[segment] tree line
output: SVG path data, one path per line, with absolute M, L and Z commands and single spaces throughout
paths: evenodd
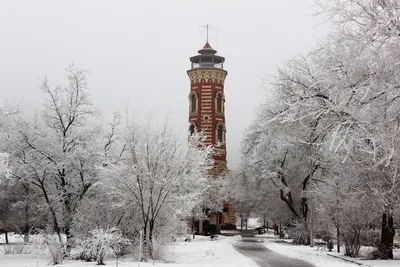
M 213 167 L 213 146 L 204 146 L 204 135 L 197 132 L 182 140 L 168 120 L 158 124 L 154 114 L 148 114 L 145 123 L 138 123 L 127 113 L 123 116 L 117 111 L 109 124 L 102 121 L 100 111 L 90 102 L 88 72 L 71 65 L 66 70 L 67 76 L 66 85 L 52 85 L 46 77 L 41 80 L 40 88 L 46 99 L 44 108 L 28 117 L 17 105 L 6 104 L 1 110 L 0 132 L 2 136 L 0 170 L 0 228 L 3 232 L 14 231 L 24 235 L 29 243 L 29 234 L 43 231 L 58 236 L 58 243 L 67 255 L 85 240 L 99 234 L 110 235 L 118 230 L 119 235 L 129 239 L 138 247 L 143 247 L 141 259 L 156 258 L 156 247 L 167 244 L 180 234 L 185 234 L 188 229 L 188 218 L 200 218 L 205 216 L 201 210 L 206 202 L 209 207 L 214 204 L 209 196 L 215 182 L 209 179 L 207 170 Z
M 337 234 L 344 242 L 346 255 L 357 256 L 360 248 L 360 240 L 365 232 L 372 234 L 373 229 L 380 229 L 380 237 L 374 257 L 393 259 L 393 240 L 400 213 L 400 178 L 398 169 L 400 146 L 400 5 L 399 1 L 365 0 L 337 0 L 333 1 L 317 1 L 319 15 L 330 23 L 330 34 L 306 55 L 293 58 L 280 68 L 266 89 L 266 99 L 259 109 L 243 140 L 242 151 L 243 158 L 241 166 L 235 177 L 235 187 L 247 189 L 251 194 L 242 192 L 238 199 L 242 203 L 251 203 L 260 210 L 267 210 L 269 217 L 276 221 L 296 222 L 297 227 L 293 234 L 296 243 L 309 244 L 312 232 L 318 229 L 327 231 L 327 235 Z

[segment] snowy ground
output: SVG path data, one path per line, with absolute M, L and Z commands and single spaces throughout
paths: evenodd
M 152 266 L 167 267 L 178 267 L 189 266 L 198 267 L 202 266 L 209 267 L 240 267 L 244 266 L 249 267 L 256 267 L 256 263 L 234 250 L 232 243 L 240 237 L 225 237 L 221 236 L 215 241 L 211 241 L 209 237 L 197 236 L 191 243 L 180 240 L 167 248 L 167 259 L 168 263 L 155 262 L 139 263 L 129 259 L 120 260 L 118 266 L 122 267 L 133 266 L 137 266 L 148 267 Z M 25 252 L 30 252 L 30 254 L 22 254 L 4 255 L 4 244 L 0 244 L 0 267 L 38 267 L 51 265 L 49 258 L 44 248 L 40 248 L 26 247 Z M 81 267 L 96 266 L 95 262 L 86 262 L 67 260 L 60 266 L 65 267 Z M 115 260 L 110 260 L 105 263 L 109 266 L 116 266 Z M 11 234 L 10 240 L 14 239 Z M 1 243 L 4 239 L 0 238 Z
M 257 266 L 253 261 L 247 258 L 235 250 L 232 245 L 239 237 L 229 237 L 219 236 L 217 241 L 210 241 L 209 237 L 197 236 L 191 243 L 183 242 L 176 242 L 174 248 L 169 247 L 170 253 L 170 259 L 182 266 L 190 264 L 190 266 L 234 266 L 244 266 L 253 267 Z M 171 250 L 176 252 L 171 254 Z M 171 267 L 176 265 L 167 265 Z
M 336 252 L 318 251 L 316 247 L 312 248 L 308 246 L 300 246 L 294 245 L 287 243 L 276 243 L 274 239 L 266 239 L 265 246 L 269 249 L 280 254 L 290 257 L 305 260 L 317 266 L 315 267 L 354 267 L 358 265 L 364 266 L 377 267 L 389 267 L 400 266 L 400 249 L 396 249 L 394 252 L 394 256 L 395 260 L 375 260 L 355 259 L 348 257 L 344 256 L 343 253 L 339 254 Z M 361 253 L 364 258 L 371 250 L 371 248 L 361 247 Z M 344 260 L 332 257 L 331 255 L 335 256 L 352 261 L 353 262 L 347 262 Z M 271 238 L 271 234 L 266 234 L 261 237 L 266 237 Z
M 209 267 L 256 267 L 255 262 L 236 251 L 232 245 L 242 238 L 238 236 L 230 237 L 219 236 L 218 240 L 212 242 L 209 237 L 197 236 L 191 243 L 179 240 L 167 247 L 166 257 L 167 263 L 155 262 L 139 263 L 127 258 L 119 261 L 119 267 L 135 266 L 150 267 L 150 266 L 169 267 L 180 267 L 187 266 L 198 267 L 202 266 Z M 268 249 L 288 257 L 300 259 L 307 261 L 313 264 L 317 267 L 354 267 L 358 264 L 348 262 L 329 256 L 328 254 L 338 256 L 336 252 L 317 251 L 316 247 L 312 248 L 308 246 L 297 246 L 285 243 L 276 243 L 271 234 L 269 233 L 258 237 L 265 240 L 264 244 Z M 4 255 L 5 246 L 4 241 L 4 236 L 0 236 L 0 267 L 32 267 L 51 266 L 45 245 L 23 246 L 25 251 L 21 254 Z M 400 251 L 398 248 L 395 253 L 396 260 L 388 261 L 353 259 L 339 255 L 341 257 L 357 262 L 363 266 L 378 267 L 389 267 L 400 266 Z M 81 267 L 96 266 L 95 262 L 86 262 L 67 260 L 60 266 L 65 267 Z M 12 233 L 9 237 L 11 242 L 16 242 L 21 240 L 19 236 L 13 236 Z M 116 266 L 115 260 L 106 261 L 108 266 Z M 367 251 L 367 248 L 363 248 L 364 255 Z

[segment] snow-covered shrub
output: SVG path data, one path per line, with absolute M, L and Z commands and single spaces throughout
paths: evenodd
M 165 259 L 167 245 L 170 243 L 171 243 L 171 239 L 172 237 L 168 235 L 163 235 L 165 236 L 156 236 L 153 238 L 152 247 L 152 259 L 155 260 L 161 260 Z
M 7 244 L 2 247 L 2 250 L 5 255 L 14 254 L 29 254 L 29 250 L 28 252 L 23 244 Z
M 137 231 L 137 226 L 141 223 L 136 221 L 138 220 L 140 211 L 138 207 L 125 202 L 124 196 L 109 189 L 111 181 L 103 182 L 99 181 L 91 189 L 81 201 L 79 206 L 77 208 L 75 216 L 73 218 L 72 227 L 71 229 L 74 235 L 85 238 L 91 236 L 91 231 L 94 229 L 104 229 L 111 225 L 112 226 L 118 225 L 118 228 L 125 236 L 130 237 Z M 96 209 L 92 208 L 96 205 Z M 105 179 L 109 179 L 107 176 Z
M 361 230 L 356 228 L 346 228 L 348 229 L 343 229 L 341 230 L 341 234 L 343 241 L 345 245 L 345 255 L 347 256 L 354 257 L 358 257 L 361 245 L 360 242 L 360 238 Z
M 163 213 L 162 218 L 169 222 L 164 225 L 159 227 L 158 227 L 154 234 L 152 245 L 153 247 L 153 253 L 152 260 L 161 260 L 165 259 L 167 245 L 175 241 L 177 237 L 181 237 L 185 238 L 189 235 L 190 231 L 187 221 L 180 218 L 180 215 L 176 215 L 168 219 Z
M 65 252 L 65 248 L 64 244 L 61 243 L 59 239 L 56 235 L 48 234 L 43 234 L 43 241 L 46 245 L 49 250 L 51 257 L 52 262 L 54 265 L 62 263 Z
M 184 238 L 188 237 L 190 231 L 186 220 L 182 220 L 177 216 L 170 217 L 169 219 L 165 217 L 165 213 L 160 216 L 164 222 L 162 225 L 156 225 L 154 233 L 152 242 L 146 241 L 149 246 L 145 246 L 143 238 L 138 232 L 132 239 L 132 253 L 133 258 L 139 261 L 144 260 L 150 259 L 155 260 L 162 261 L 166 259 L 167 248 L 169 244 L 176 241 L 177 239 Z M 147 249 L 151 245 L 151 250 Z
M 79 254 L 79 259 L 87 261 L 91 261 L 96 260 L 98 265 L 104 265 L 105 258 L 109 254 L 113 254 L 118 257 L 131 243 L 131 241 L 122 235 L 121 231 L 119 229 L 112 227 L 113 228 L 100 229 L 96 229 L 91 231 L 92 236 L 87 238 L 83 240 L 81 246 L 81 250 Z
M 141 244 L 140 235 L 138 232 L 138 234 L 131 238 L 130 237 L 131 243 L 131 247 L 130 245 L 131 250 L 130 252 L 133 259 L 139 261 L 142 256 L 143 256 L 142 253 L 144 251 L 140 251 L 140 242 Z
M 298 224 L 296 227 L 288 229 L 287 230 L 289 238 L 292 238 L 294 244 L 301 244 L 299 245 L 309 244 L 309 233 L 306 227 L 302 224 Z

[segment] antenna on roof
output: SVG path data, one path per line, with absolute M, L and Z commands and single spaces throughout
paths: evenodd
M 207 24 L 203 26 L 197 26 L 200 28 L 206 28 L 206 41 L 208 44 L 209 40 L 209 29 L 214 29 L 210 26 L 212 25 Z

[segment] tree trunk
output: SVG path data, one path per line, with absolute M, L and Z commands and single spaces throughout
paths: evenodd
M 64 199 L 64 206 L 63 208 L 64 214 L 63 218 L 64 222 L 64 233 L 66 236 L 66 245 L 65 256 L 69 256 L 72 248 L 72 243 L 73 235 L 71 231 L 72 218 L 74 210 L 73 204 L 72 201 L 72 194 L 68 193 L 66 188 L 64 187 L 63 191 Z
M 57 235 L 60 243 L 62 243 L 61 232 L 60 226 L 59 226 L 55 211 L 52 206 L 46 190 L 44 186 L 43 182 L 41 182 L 40 187 L 42 191 L 47 204 L 49 209 L 49 211 L 53 220 L 53 228 Z
M 314 247 L 314 214 L 313 207 L 310 202 L 310 222 L 309 235 L 310 247 Z M 305 225 L 307 221 L 305 219 Z
M 142 249 L 143 249 L 142 256 L 143 257 L 139 260 L 141 261 L 145 261 L 148 257 L 148 250 L 147 246 L 148 246 L 147 230 L 147 226 L 148 222 L 147 221 L 144 223 L 143 232 Z
M 337 234 L 336 232 L 337 236 L 337 252 L 340 253 L 340 232 L 339 225 L 337 225 Z
M 26 197 L 25 202 L 24 213 L 25 211 L 25 216 L 24 235 L 24 243 L 27 244 L 29 243 L 30 225 L 29 223 L 30 219 L 29 202 L 27 201 L 29 196 L 29 184 L 25 184 L 22 186 L 24 186 Z
M 220 214 L 221 216 L 220 212 L 216 212 L 216 233 L 214 234 L 220 234 Z
M 29 220 L 30 219 L 29 212 L 29 206 L 26 202 L 25 205 L 25 217 L 24 234 L 24 243 L 27 244 L 29 243 L 29 233 L 30 229 Z
M 149 229 L 149 239 L 148 246 L 149 256 L 152 260 L 153 259 L 154 253 L 154 249 L 153 245 L 154 239 L 154 220 L 150 220 Z
M 5 238 L 6 244 L 9 244 L 8 236 L 8 232 L 6 230 L 5 234 Z
M 72 244 L 73 234 L 71 233 L 71 229 L 69 224 L 67 224 L 64 229 L 65 230 L 66 238 L 66 245 L 65 256 L 71 255 L 70 254 L 72 248 Z
M 193 240 L 195 239 L 195 228 L 194 230 L 195 226 L 195 219 L 196 218 L 192 217 L 192 225 L 191 226 L 192 230 Z
M 380 245 L 378 249 L 378 256 L 382 259 L 393 259 L 393 244 L 395 232 L 393 222 L 393 215 L 386 212 L 382 214 L 381 238 L 381 240 Z

